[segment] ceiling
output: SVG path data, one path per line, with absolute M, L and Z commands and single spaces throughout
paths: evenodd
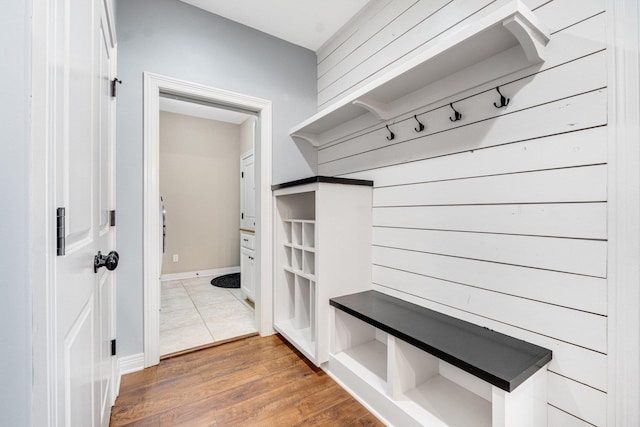
M 180 0 L 184 2 L 242 24 L 311 50 L 316 51 L 370 0 L 218 0 Z

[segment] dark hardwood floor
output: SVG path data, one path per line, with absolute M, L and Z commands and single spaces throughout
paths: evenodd
M 252 337 L 164 360 L 158 366 L 123 376 L 120 392 L 111 414 L 111 426 L 263 426 L 267 427 L 310 426 L 383 426 L 380 422 L 321 370 L 311 364 L 281 338 L 277 335 L 269 337 Z

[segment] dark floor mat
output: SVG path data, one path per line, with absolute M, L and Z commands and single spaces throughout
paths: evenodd
M 211 285 L 222 288 L 240 288 L 240 273 L 233 273 L 217 277 L 211 280 Z

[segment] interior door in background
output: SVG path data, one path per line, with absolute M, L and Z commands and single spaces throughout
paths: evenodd
M 241 221 L 240 225 L 242 229 L 249 230 L 255 230 L 256 216 L 256 206 L 255 199 L 256 195 L 255 190 L 255 167 L 254 152 L 251 151 L 246 153 L 242 154 L 241 161 Z

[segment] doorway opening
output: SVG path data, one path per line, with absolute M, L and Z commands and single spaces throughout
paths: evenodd
M 238 111 L 183 99 L 161 93 L 159 124 L 159 179 L 162 222 L 162 253 L 160 299 L 160 358 L 169 357 L 257 333 L 254 309 L 253 276 L 255 249 L 250 243 L 255 240 L 255 220 L 254 137 L 258 117 L 251 111 Z
M 159 206 L 160 194 L 160 106 L 162 98 L 171 98 L 197 105 L 215 106 L 225 110 L 232 110 L 256 117 L 254 154 L 255 166 L 255 197 L 253 201 L 255 210 L 255 233 L 253 239 L 255 254 L 252 258 L 254 265 L 254 279 L 253 300 L 255 308 L 254 323 L 256 329 L 262 335 L 272 334 L 271 247 L 271 228 L 272 206 L 270 186 L 271 180 L 271 102 L 256 98 L 219 89 L 204 86 L 146 72 L 144 78 L 144 261 L 144 345 L 145 367 L 156 365 L 160 359 L 160 325 L 162 262 L 162 217 Z M 196 277 L 196 281 L 211 272 L 197 270 L 189 272 Z M 236 242 L 240 242 L 240 236 L 236 227 Z M 217 271 L 209 276 L 222 274 L 226 271 Z M 169 259 L 173 260 L 174 253 L 169 253 Z M 164 279 L 173 277 L 165 273 Z M 241 166 L 239 157 L 236 165 Z M 243 294 L 238 293 L 243 300 Z

